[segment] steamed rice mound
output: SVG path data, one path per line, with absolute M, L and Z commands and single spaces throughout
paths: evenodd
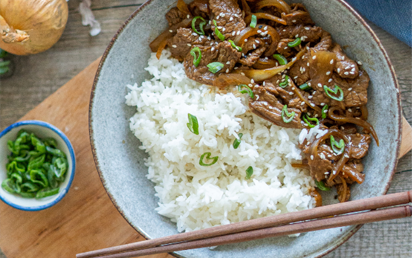
M 292 168 L 291 163 L 301 160 L 301 151 L 297 145 L 300 130 L 284 128 L 272 124 L 248 111 L 248 103 L 247 94 L 241 94 L 235 89 L 231 92 L 216 92 L 216 88 L 200 84 L 187 78 L 182 64 L 170 57 L 170 52 L 165 49 L 159 61 L 153 52 L 146 69 L 153 77 L 140 85 L 128 86 L 130 90 L 126 97 L 126 105 L 137 106 L 137 112 L 130 120 L 130 129 L 142 143 L 141 147 L 151 156 L 144 162 L 148 167 L 147 178 L 155 183 L 156 195 L 159 199 L 158 213 L 169 218 L 177 224 L 178 231 L 188 231 L 305 209 L 314 207 L 314 202 L 308 191 L 314 187 L 313 180 L 306 170 Z M 217 163 L 211 166 L 199 166 L 200 155 L 206 152 L 211 152 L 211 157 L 219 156 Z M 192 134 L 187 127 L 189 113 L 196 116 L 199 123 L 199 135 Z M 240 146 L 235 150 L 232 145 L 239 133 L 243 133 Z M 251 179 L 245 180 L 246 170 L 250 166 L 254 167 Z

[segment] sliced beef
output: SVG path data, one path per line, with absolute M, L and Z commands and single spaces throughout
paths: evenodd
M 350 194 L 351 194 L 349 186 L 348 187 L 347 183 L 342 183 L 337 185 L 336 186 L 338 195 L 338 199 L 340 203 L 345 202 L 349 200 L 350 198 Z
M 347 134 L 355 134 L 357 133 L 357 129 L 355 125 L 353 124 L 343 124 L 345 125 L 341 125 L 339 129 L 344 133 Z
M 244 29 L 246 26 L 242 16 L 242 11 L 239 6 L 236 0 L 210 0 L 209 2 L 212 15 L 212 19 L 215 20 L 219 30 L 225 37 L 226 40 L 231 39 L 235 37 L 237 33 Z M 212 22 L 212 29 L 214 32 L 215 27 Z M 216 35 L 215 34 L 215 38 L 218 39 Z
M 337 44 L 333 47 L 332 51 L 336 54 L 337 60 L 334 69 L 339 75 L 340 77 L 344 78 L 353 79 L 357 77 L 359 73 L 359 68 L 356 62 L 347 57 L 347 55 L 342 51 L 341 47 Z
M 314 26 L 310 26 L 299 25 L 295 26 L 288 26 L 278 27 L 278 32 L 281 39 L 285 39 L 283 38 L 290 39 L 300 37 L 302 41 L 307 42 L 316 42 L 321 38 L 322 34 L 322 30 L 320 27 Z
M 363 172 L 363 166 L 360 160 L 356 159 L 350 161 L 346 163 L 342 169 L 342 175 L 349 184 L 356 182 L 360 184 L 365 180 L 365 175 L 361 172 Z
M 247 54 L 242 58 L 239 61 L 242 65 L 247 66 L 253 66 L 259 59 L 261 55 L 265 52 L 266 48 L 267 47 L 263 47 L 265 46 L 261 47 L 248 54 Z
M 166 18 L 169 24 L 169 27 L 176 24 L 180 22 L 184 19 L 185 19 L 187 15 L 182 12 L 176 7 L 175 7 L 171 9 L 166 13 Z
M 252 101 L 249 102 L 249 106 L 252 112 L 261 117 L 275 124 L 283 127 L 292 128 L 302 128 L 302 124 L 300 119 L 301 111 L 297 109 L 289 108 L 287 109 L 289 113 L 295 112 L 295 114 L 292 121 L 288 123 L 283 122 L 282 114 L 282 110 L 284 106 L 275 96 L 266 91 L 264 87 L 260 86 L 256 86 L 253 90 L 255 97 Z
M 189 4 L 188 7 L 194 17 L 199 16 L 203 17 L 204 19 L 208 19 L 210 14 L 209 3 L 209 1 L 207 0 L 195 0 Z
M 217 45 L 211 46 L 199 46 L 201 51 L 202 55 L 201 61 L 196 68 L 193 63 L 194 57 L 188 53 L 184 60 L 184 66 L 186 75 L 190 78 L 201 83 L 212 85 L 214 80 L 219 74 L 224 73 L 229 73 L 234 67 L 240 58 L 241 53 L 234 49 L 228 41 L 224 41 Z M 209 71 L 207 65 L 213 62 L 219 62 L 225 65 L 220 71 L 215 74 Z
M 292 4 L 291 6 L 292 10 L 291 13 L 287 14 L 283 13 L 281 14 L 281 18 L 285 20 L 287 23 L 287 25 L 296 25 L 300 24 L 309 25 L 314 25 L 314 23 L 311 18 L 309 14 L 303 4 L 297 3 L 299 4 Z
M 297 52 L 293 50 L 295 49 L 288 46 L 288 43 L 294 41 L 291 39 L 283 39 L 278 43 L 276 51 L 280 54 L 287 58 L 292 56 Z
M 316 51 L 327 51 L 331 49 L 333 42 L 332 44 L 332 39 L 330 33 L 323 31 L 322 34 L 320 42 L 316 44 L 313 48 Z
M 193 46 L 200 46 L 205 45 L 209 46 L 212 44 L 217 44 L 217 42 L 213 41 L 209 38 L 205 36 L 199 35 L 191 29 L 187 28 L 179 28 L 176 35 L 168 42 L 168 46 L 171 52 L 173 58 L 179 59 L 177 60 L 182 61 L 190 51 Z
M 334 163 L 338 161 L 339 157 L 335 154 L 329 145 L 324 144 L 320 144 L 318 148 L 318 155 L 316 156 L 312 156 L 308 157 L 308 163 L 310 167 L 311 176 L 317 180 L 318 181 L 328 178 L 334 166 Z
M 290 69 L 289 74 L 290 76 L 297 85 L 301 85 L 310 80 L 309 69 L 312 62 L 310 58 L 310 53 L 308 52 L 303 55 L 301 59 L 297 60 L 292 66 Z
M 358 78 L 352 79 L 345 79 L 336 74 L 333 74 L 333 78 L 334 84 L 338 85 L 342 89 L 344 93 L 344 105 L 347 107 L 358 107 L 367 104 L 367 87 L 368 89 L 370 79 L 368 75 L 365 70 L 360 70 Z
M 371 142 L 371 136 L 368 134 L 355 133 L 357 134 L 351 134 L 347 135 L 350 139 L 351 143 L 350 152 L 349 156 L 351 157 L 349 158 L 359 159 L 363 158 L 367 153 Z

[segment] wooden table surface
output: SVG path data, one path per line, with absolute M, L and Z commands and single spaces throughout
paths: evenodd
M 69 6 L 70 10 L 68 23 L 65 31 L 59 42 L 51 49 L 43 53 L 31 56 L 12 57 L 17 67 L 13 77 L 0 81 L 0 130 L 13 123 L 45 99 L 86 67 L 103 53 L 110 40 L 120 26 L 144 0 L 93 0 L 92 8 L 96 19 L 100 21 L 103 31 L 96 37 L 89 36 L 89 28 L 82 26 L 78 6 L 80 0 L 69 0 Z M 363 226 L 350 240 L 325 257 L 412 257 L 412 219 L 400 219 L 392 221 L 374 223 Z M 411 48 L 371 23 L 372 28 L 377 34 L 388 53 L 394 66 L 401 89 L 403 113 L 410 124 L 412 124 L 412 52 Z M 399 162 L 389 193 L 401 192 L 412 189 L 412 153 L 408 152 Z M 6 257 L 0 251 L 0 258 Z M 7 237 L 0 233 L 0 237 Z M 55 257 L 51 253 L 49 257 Z

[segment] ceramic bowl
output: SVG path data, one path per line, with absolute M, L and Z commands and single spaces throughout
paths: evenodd
M 66 175 L 65 181 L 59 185 L 60 189 L 59 193 L 55 195 L 39 199 L 33 198 L 25 198 L 9 193 L 0 187 L 0 199 L 7 204 L 17 209 L 28 211 L 39 211 L 51 207 L 63 199 L 70 187 L 75 174 L 75 156 L 72 145 L 66 135 L 53 125 L 42 121 L 22 121 L 11 125 L 0 133 L 0 182 L 3 182 L 7 177 L 6 165 L 8 161 L 7 157 L 10 153 L 7 146 L 7 142 L 10 140 L 14 141 L 16 139 L 18 132 L 22 129 L 33 133 L 41 139 L 50 137 L 56 139 L 58 148 L 66 154 L 69 166 Z
M 140 83 L 150 77 L 145 70 L 150 53 L 149 43 L 167 27 L 167 22 L 163 15 L 175 4 L 175 0 L 149 0 L 133 13 L 114 37 L 103 56 L 96 77 L 91 97 L 90 112 L 90 137 L 96 166 L 104 186 L 114 204 L 130 225 L 147 238 L 156 238 L 178 233 L 175 224 L 168 219 L 157 214 L 155 210 L 158 200 L 155 196 L 154 185 L 146 178 L 147 168 L 144 164 L 145 152 L 138 148 L 141 144 L 129 129 L 129 120 L 136 111 L 134 107 L 125 106 L 126 84 Z M 331 34 L 334 40 L 342 46 L 350 58 L 363 61 L 363 68 L 370 74 L 369 99 L 368 104 L 369 116 L 368 120 L 374 127 L 380 139 L 380 147 L 373 142 L 367 156 L 364 160 L 366 180 L 361 186 L 356 184 L 351 187 L 353 200 L 386 194 L 396 166 L 401 136 L 401 114 L 399 90 L 393 68 L 385 51 L 375 34 L 360 16 L 347 4 L 341 0 L 298 0 L 307 7 L 314 21 Z M 352 226 L 302 234 L 299 238 L 282 237 L 222 246 L 212 250 L 207 248 L 175 252 L 175 256 L 191 257 L 318 257 L 326 254 L 344 242 L 358 230 L 361 226 Z M 324 196 L 324 204 L 336 202 L 332 193 Z

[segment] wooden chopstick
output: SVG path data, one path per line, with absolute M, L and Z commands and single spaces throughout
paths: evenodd
M 412 191 L 387 195 L 372 198 L 325 206 L 307 210 L 278 215 L 220 226 L 150 240 L 113 247 L 77 254 L 77 258 L 104 257 L 131 257 L 131 256 L 152 254 L 162 252 L 167 252 L 218 245 L 230 243 L 235 243 L 232 241 L 248 241 L 243 239 L 253 235 L 253 239 L 257 239 L 256 234 L 263 237 L 276 236 L 307 232 L 321 229 L 317 223 L 330 226 L 325 228 L 366 223 L 388 219 L 397 218 L 402 214 L 401 217 L 410 216 L 410 212 L 409 208 L 402 207 L 343 216 L 315 221 L 305 222 L 300 221 L 310 220 L 349 213 L 375 209 L 404 204 L 412 202 Z M 374 217 L 381 213 L 386 213 L 385 217 Z M 288 224 L 290 223 L 297 223 L 295 224 L 272 228 L 276 226 Z M 134 251 L 140 249 L 146 249 L 141 251 Z M 343 225 L 342 223 L 352 223 Z M 224 234 L 226 238 L 223 239 Z

